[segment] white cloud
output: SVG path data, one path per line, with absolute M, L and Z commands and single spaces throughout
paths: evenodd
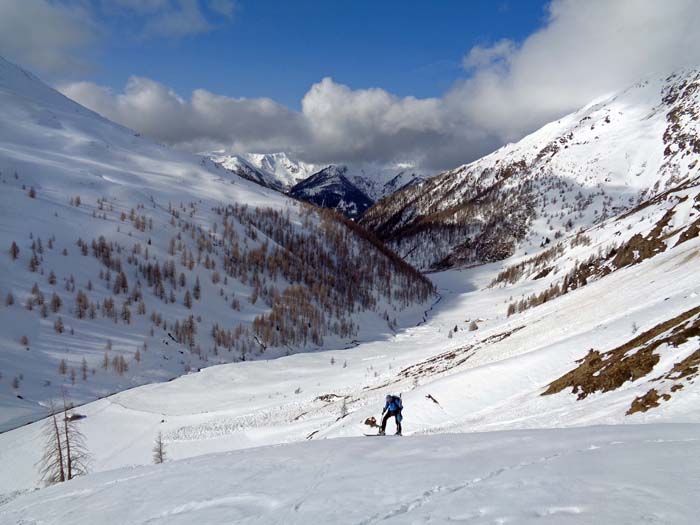
M 684 66 L 700 66 L 700 33 L 695 26 L 700 16 L 700 2 L 693 0 L 676 0 L 664 2 L 653 0 L 588 0 L 584 2 L 572 0 L 556 0 L 551 3 L 546 25 L 528 38 L 517 49 L 502 41 L 491 48 L 478 48 L 467 55 L 464 65 L 476 67 L 473 77 L 457 84 L 445 98 L 452 111 L 462 112 L 470 123 L 505 140 L 512 140 L 526 132 L 582 105 L 601 94 L 626 87 L 640 79 Z
M 108 15 L 122 16 L 128 22 L 127 26 L 137 28 L 137 36 L 148 38 L 156 37 L 169 38 L 181 38 L 209 32 L 233 20 L 236 3 L 232 0 L 102 0 L 101 7 L 102 11 Z
M 237 99 L 215 95 L 205 90 L 195 90 L 190 100 L 185 100 L 162 84 L 146 78 L 132 77 L 128 82 L 123 92 L 117 94 L 110 90 L 90 82 L 73 83 L 58 87 L 65 94 L 110 119 L 162 141 L 195 151 L 224 148 L 234 151 L 296 149 L 299 144 L 307 143 L 306 130 L 299 115 L 267 98 L 249 99 Z
M 519 45 L 507 40 L 473 48 L 462 61 L 469 75 L 440 98 L 397 97 L 380 88 L 355 90 L 326 78 L 312 86 L 302 100 L 302 110 L 296 113 L 268 99 L 232 99 L 197 89 L 187 101 L 161 85 L 147 79 L 132 78 L 123 93 L 115 94 L 91 84 L 74 84 L 63 88 L 69 96 L 121 123 L 178 146 L 195 149 L 226 148 L 236 151 L 292 151 L 313 162 L 357 162 L 411 160 L 429 167 L 447 168 L 473 159 L 591 101 L 601 94 L 624 88 L 642 78 L 684 66 L 700 66 L 700 33 L 694 26 L 700 18 L 700 2 L 689 0 L 662 2 L 654 0 L 555 0 L 550 4 L 546 24 Z
M 46 0 L 0 0 L 0 54 L 7 59 L 20 63 L 26 66 L 49 72 L 60 72 L 80 70 L 86 66 L 86 62 L 81 58 L 83 51 L 96 40 L 96 30 L 89 12 L 80 2 L 50 2 Z
M 512 58 L 516 50 L 515 43 L 509 39 L 502 39 L 490 46 L 474 46 L 463 59 L 462 63 L 465 70 L 475 70 L 486 67 L 494 67 L 498 65 L 505 67 L 509 65 Z
M 211 31 L 212 26 L 201 10 L 199 4 L 198 0 L 178 0 L 175 5 L 164 11 L 160 11 L 146 22 L 144 29 L 144 36 L 157 36 L 178 38 Z
M 209 0 L 208 5 L 209 9 L 213 12 L 223 16 L 229 19 L 233 17 L 236 7 L 236 3 L 232 0 Z

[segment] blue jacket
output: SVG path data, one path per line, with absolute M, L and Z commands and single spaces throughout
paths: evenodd
M 390 412 L 399 412 L 403 409 L 400 399 L 394 396 L 390 400 L 386 402 L 385 406 L 382 411 L 382 414 L 388 410 Z

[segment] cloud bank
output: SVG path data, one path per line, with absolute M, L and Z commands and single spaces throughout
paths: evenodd
M 63 74 L 84 71 L 93 65 L 89 57 L 94 54 L 106 29 L 103 20 L 117 18 L 122 23 L 126 37 L 143 39 L 156 38 L 176 39 L 209 32 L 230 22 L 234 17 L 236 3 L 232 0 L 0 0 L 0 55 L 7 59 L 49 74 L 59 73 Z
M 411 161 L 430 169 L 446 168 L 470 161 L 608 92 L 624 88 L 641 79 L 685 66 L 700 67 L 700 33 L 695 26 L 700 17 L 700 2 L 689 0 L 658 1 L 654 0 L 553 0 L 548 6 L 543 27 L 519 43 L 506 39 L 474 47 L 463 58 L 464 78 L 439 98 L 398 97 L 382 89 L 353 89 L 326 78 L 311 86 L 302 101 L 301 111 L 293 111 L 268 99 L 236 99 L 196 89 L 187 100 L 163 85 L 146 78 L 132 78 L 120 93 L 85 81 L 59 87 L 68 96 L 111 119 L 173 145 L 193 150 L 226 149 L 233 152 L 254 151 L 289 151 L 310 162 L 384 162 Z M 212 2 L 209 8 L 233 13 L 233 4 Z M 160 4 L 169 0 L 151 0 L 138 4 L 159 12 Z M 177 23 L 164 24 L 177 34 Z M 133 0 L 117 0 L 126 5 Z
M 0 54 L 6 58 L 40 70 L 49 72 L 82 70 L 87 67 L 87 62 L 80 58 L 83 51 L 97 40 L 97 29 L 88 9 L 78 3 L 49 2 L 45 0 L 0 0 Z

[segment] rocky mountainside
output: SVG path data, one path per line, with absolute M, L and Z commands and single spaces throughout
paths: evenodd
M 141 384 L 168 379 L 212 364 L 275 357 L 391 332 L 403 322 L 414 323 L 430 300 L 432 284 L 355 224 L 245 180 L 208 160 L 169 149 L 109 121 L 71 101 L 19 67 L 0 59 L 0 275 L 0 430 L 17 426 L 46 412 L 46 399 L 59 397 L 62 389 L 77 403 Z
M 619 93 L 596 100 L 580 110 L 547 125 L 515 144 L 509 144 L 483 158 L 397 192 L 369 209 L 361 221 L 407 260 L 422 268 L 431 269 L 499 260 L 517 254 L 530 252 L 563 236 L 598 223 L 664 194 L 682 184 L 692 184 L 700 172 L 700 139 L 698 135 L 698 114 L 700 110 L 700 73 L 695 69 L 652 80 L 643 81 Z
M 316 173 L 292 187 L 288 192 L 291 196 L 318 206 L 335 210 L 352 219 L 358 218 L 373 204 L 373 200 L 369 197 L 346 177 L 347 167 L 331 165 Z
M 376 167 L 378 166 L 360 168 L 348 168 L 347 177 L 352 182 L 375 202 L 376 202 L 400 190 L 420 183 L 427 179 L 427 176 L 409 167 L 396 166 L 392 165 Z

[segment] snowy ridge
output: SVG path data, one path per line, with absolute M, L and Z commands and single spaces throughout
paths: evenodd
M 295 197 L 325 208 L 332 209 L 350 218 L 357 218 L 372 204 L 401 189 L 412 186 L 424 181 L 427 176 L 419 174 L 410 166 L 401 165 L 375 166 L 350 166 L 333 164 L 323 167 L 291 159 L 286 153 L 227 155 L 221 151 L 205 155 L 214 162 L 242 177 L 272 189 L 291 194 L 296 191 Z M 318 194 L 328 192 L 327 198 L 318 198 Z M 329 190 L 331 177 L 333 189 Z

